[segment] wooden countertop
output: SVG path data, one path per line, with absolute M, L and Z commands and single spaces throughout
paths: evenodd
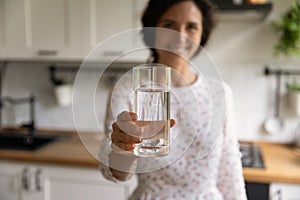
M 42 163 L 89 167 L 97 167 L 98 165 L 97 157 L 100 144 L 100 135 L 93 133 L 80 133 L 80 139 L 77 133 L 64 131 L 55 131 L 55 133 L 61 133 L 67 135 L 67 138 L 44 147 L 36 151 L 3 150 L 2 148 L 0 151 L 0 160 L 10 160 Z M 246 182 L 257 182 L 262 183 L 279 182 L 300 184 L 300 154 L 297 155 L 294 149 L 289 145 L 279 144 L 264 142 L 252 142 L 256 145 L 260 146 L 261 148 L 263 158 L 266 169 L 248 168 L 243 168 L 244 175 Z M 84 147 L 83 143 L 88 144 L 88 150 Z M 49 134 L 52 131 L 41 131 Z
M 98 167 L 98 162 L 94 156 L 98 152 L 96 152 L 99 147 L 100 141 L 98 136 L 94 133 L 88 133 L 80 134 L 83 140 L 80 140 L 78 134 L 70 131 L 51 131 L 47 131 L 47 130 L 38 131 L 39 133 L 52 134 L 62 134 L 66 136 L 65 138 L 43 147 L 35 151 L 28 151 L 12 150 L 0 149 L 0 160 L 12 160 L 19 161 L 34 162 L 52 164 L 57 164 L 77 166 L 94 167 Z M 84 147 L 82 141 L 89 143 L 89 149 L 91 153 Z
M 265 169 L 243 168 L 244 176 L 246 181 L 251 182 L 268 183 L 273 182 L 292 183 L 296 184 L 300 184 L 300 154 L 296 152 L 292 145 L 285 144 L 281 144 L 262 142 L 252 142 L 256 145 L 260 146 L 265 166 Z

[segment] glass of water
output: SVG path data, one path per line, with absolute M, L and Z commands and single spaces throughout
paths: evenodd
M 145 64 L 133 68 L 133 83 L 134 97 L 133 110 L 137 115 L 137 124 L 140 128 L 140 133 L 139 134 L 142 142 L 136 145 L 134 152 L 135 156 L 148 157 L 166 156 L 169 152 L 170 146 L 169 144 L 170 140 L 170 96 L 171 74 L 171 68 L 161 64 Z

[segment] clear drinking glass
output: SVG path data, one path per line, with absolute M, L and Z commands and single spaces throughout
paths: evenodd
M 138 115 L 137 124 L 141 127 L 140 136 L 142 138 L 142 142 L 136 145 L 134 152 L 135 156 L 150 157 L 154 157 L 167 155 L 169 153 L 170 131 L 170 95 L 171 73 L 171 68 L 161 64 L 145 64 L 134 68 L 133 69 L 133 78 L 134 100 L 133 111 Z

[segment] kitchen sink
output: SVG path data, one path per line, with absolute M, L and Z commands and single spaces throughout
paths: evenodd
M 265 168 L 265 166 L 261 152 L 261 151 L 260 147 L 255 145 L 252 143 L 246 143 L 240 145 L 240 150 L 242 155 L 241 160 L 242 158 L 242 163 L 243 167 L 256 168 Z
M 65 135 L 56 135 L 42 134 L 36 133 L 32 136 L 28 135 L 28 133 L 8 132 L 0 132 L 0 149 L 6 149 L 23 150 L 34 151 L 39 149 L 45 146 L 60 140 L 66 137 Z

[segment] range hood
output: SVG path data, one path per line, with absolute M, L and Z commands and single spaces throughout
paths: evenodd
M 262 20 L 266 18 L 266 17 L 272 9 L 272 2 L 260 3 L 255 4 L 253 3 L 243 3 L 243 1 L 240 2 L 242 3 L 233 3 L 238 1 L 230 0 L 211 0 L 212 3 L 216 6 L 218 18 L 223 21 L 224 20 Z

